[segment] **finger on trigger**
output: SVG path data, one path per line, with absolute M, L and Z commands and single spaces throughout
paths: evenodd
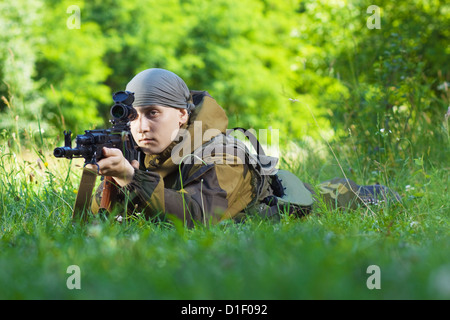
M 139 162 L 136 160 L 132 160 L 131 163 L 132 167 L 136 169 L 139 169 Z

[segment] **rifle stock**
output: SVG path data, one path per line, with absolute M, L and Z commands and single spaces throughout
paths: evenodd
M 117 186 L 113 178 L 108 176 L 104 178 L 104 182 L 100 206 L 100 210 L 106 210 L 107 212 L 111 212 L 111 200 L 115 198 L 117 196 L 118 190 Z

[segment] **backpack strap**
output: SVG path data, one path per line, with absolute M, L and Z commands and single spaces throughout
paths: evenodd
M 202 101 L 205 96 L 208 96 L 212 98 L 212 97 L 207 91 L 195 90 L 190 90 L 190 96 L 191 94 L 190 100 L 192 100 L 192 103 L 196 106 Z
M 275 167 L 278 162 L 278 158 L 273 157 L 266 155 L 263 148 L 254 134 L 249 130 L 245 129 L 241 127 L 235 127 L 227 130 L 227 135 L 234 131 L 239 131 L 243 133 L 248 139 L 252 145 L 257 154 L 251 154 L 253 158 L 257 164 L 257 170 L 261 172 L 259 173 L 264 176 L 272 176 L 276 174 L 277 170 Z
M 257 152 L 257 155 L 264 155 L 265 157 L 265 153 L 261 145 L 255 135 L 249 130 L 245 129 L 241 127 L 236 127 L 228 130 L 235 131 L 240 131 L 248 138 L 256 152 Z M 226 133 L 229 134 L 229 132 Z

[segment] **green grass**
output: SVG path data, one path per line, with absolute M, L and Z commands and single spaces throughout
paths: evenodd
M 448 167 L 421 170 L 404 168 L 390 186 L 396 188 L 406 200 L 402 205 L 374 208 L 372 212 L 363 207 L 351 212 L 329 211 L 319 205 L 315 214 L 300 220 L 285 215 L 280 222 L 252 219 L 240 224 L 226 224 L 207 227 L 199 226 L 191 230 L 158 224 L 139 219 L 119 223 L 111 221 L 96 221 L 84 226 L 71 223 L 71 211 L 80 174 L 80 167 L 36 151 L 27 154 L 11 151 L 5 143 L 1 146 L 0 171 L 0 299 L 450 299 L 450 273 Z M 81 289 L 69 290 L 65 284 L 70 275 L 66 269 L 72 265 L 80 266 Z M 369 276 L 366 269 L 371 265 L 379 265 L 381 289 L 368 289 L 366 283 Z M 333 173 L 336 168 L 326 164 L 317 169 L 311 164 L 310 169 Z M 405 190 L 406 185 L 415 185 L 415 190 Z M 318 172 L 313 178 L 322 178 Z M 413 176 L 417 184 L 410 183 Z

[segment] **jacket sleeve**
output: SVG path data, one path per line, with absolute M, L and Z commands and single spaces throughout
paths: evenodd
M 185 222 L 188 226 L 192 227 L 195 221 L 202 223 L 216 223 L 227 218 L 231 218 L 246 208 L 253 198 L 253 186 L 251 182 L 251 173 L 241 164 L 232 165 L 224 164 L 210 164 L 193 168 L 179 190 L 166 188 L 163 180 L 157 172 L 148 172 L 136 169 L 132 182 L 122 189 L 122 199 L 126 204 L 128 213 L 143 213 L 147 219 L 164 218 L 168 213 Z

